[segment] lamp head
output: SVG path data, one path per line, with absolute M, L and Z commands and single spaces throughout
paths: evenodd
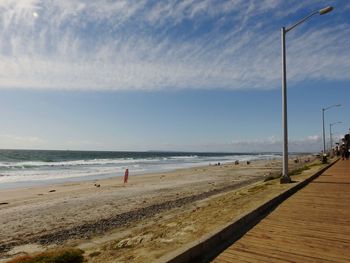
M 328 6 L 324 8 L 319 10 L 319 14 L 321 15 L 331 12 L 334 8 L 332 6 Z
M 336 124 L 340 124 L 344 122 L 341 121 L 336 121 L 338 122 L 330 123 L 331 127 L 332 126 Z

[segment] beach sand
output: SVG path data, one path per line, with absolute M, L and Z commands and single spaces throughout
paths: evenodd
M 57 246 L 76 246 L 86 250 L 85 255 L 89 262 L 153 262 L 165 255 L 175 251 L 219 228 L 248 210 L 258 202 L 262 202 L 286 186 L 276 184 L 275 191 L 267 190 L 269 182 L 263 184 L 263 178 L 269 175 L 279 173 L 281 169 L 281 161 L 255 161 L 249 165 L 242 163 L 238 165 L 230 164 L 183 169 L 170 172 L 133 176 L 131 171 L 128 184 L 124 186 L 122 177 L 118 177 L 96 181 L 90 181 L 30 188 L 0 190 L 0 260 L 25 253 L 40 251 Z

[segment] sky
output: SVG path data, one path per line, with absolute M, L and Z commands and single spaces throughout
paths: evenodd
M 312 12 L 329 5 L 335 7 L 332 12 L 321 16 L 316 15 L 287 33 L 288 129 L 290 151 L 316 152 L 322 149 L 322 109 L 335 104 L 342 104 L 325 111 L 326 138 L 328 143 L 330 123 L 343 122 L 332 126 L 333 142 L 349 131 L 350 86 L 350 1 L 341 0 L 287 1 L 269 0 L 161 0 L 92 1 L 82 0 L 1 0 L 0 5 L 0 149 L 31 149 L 145 151 L 151 150 L 249 152 L 282 152 L 281 95 L 281 48 L 280 31 L 283 26 L 288 27 Z

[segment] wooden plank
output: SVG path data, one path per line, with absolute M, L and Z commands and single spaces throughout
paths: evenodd
M 227 262 L 344 262 L 350 262 L 350 161 L 339 161 L 322 175 L 287 200 L 241 238 L 223 252 L 212 262 L 224 262 L 223 259 Z

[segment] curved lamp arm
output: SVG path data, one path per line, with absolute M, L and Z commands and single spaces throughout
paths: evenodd
M 325 108 L 322 108 L 323 111 L 325 111 L 329 109 L 334 107 L 338 107 L 342 105 L 340 104 L 333 104 L 335 105 L 331 105 Z
M 291 26 L 286 28 L 285 31 L 286 33 L 294 28 L 305 21 L 306 20 L 313 16 L 314 15 L 318 14 L 322 15 L 330 12 L 334 9 L 332 6 L 328 6 L 324 8 L 313 12 L 307 16 L 302 19 Z

